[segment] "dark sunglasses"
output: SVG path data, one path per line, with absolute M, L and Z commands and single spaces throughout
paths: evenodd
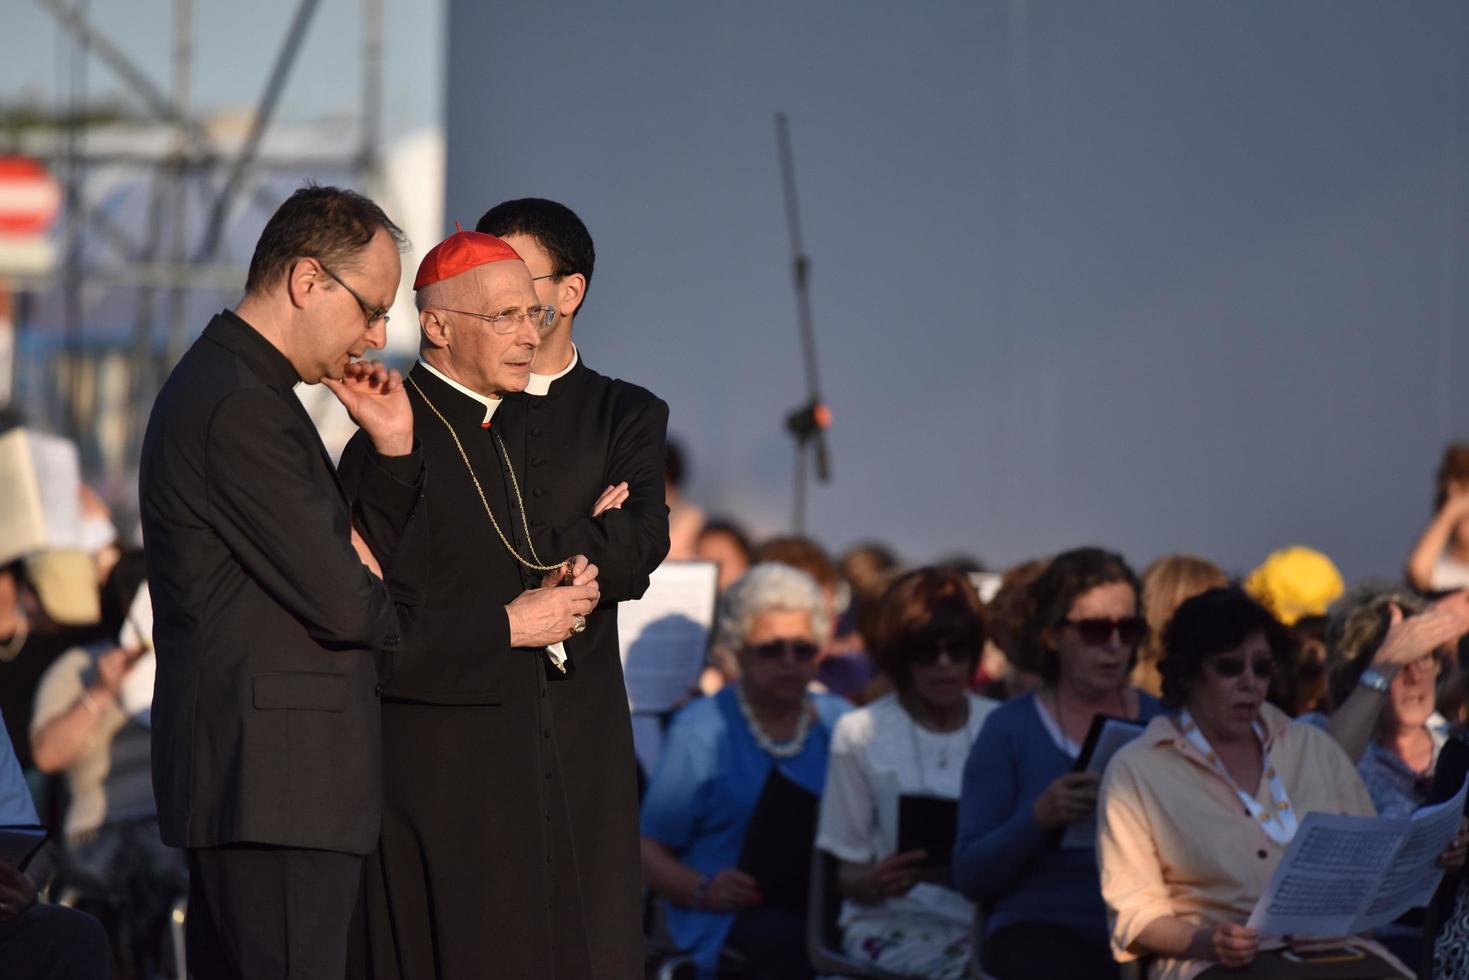
M 924 667 L 932 666 L 938 663 L 940 656 L 945 656 L 951 664 L 959 664 L 973 662 L 977 657 L 977 653 L 960 650 L 954 650 L 947 647 L 925 647 L 914 650 L 907 655 L 908 662 L 913 666 Z
M 1246 660 L 1242 657 L 1218 657 L 1206 662 L 1211 670 L 1220 677 L 1230 679 L 1242 676 L 1246 666 Z M 1254 677 L 1266 679 L 1273 677 L 1277 667 L 1276 661 L 1271 656 L 1258 656 L 1249 661 Z
M 784 639 L 748 646 L 747 650 L 762 660 L 774 660 L 781 659 L 788 655 L 798 662 L 807 663 L 815 660 L 820 648 L 812 641 Z
M 1101 618 L 1067 619 L 1064 623 L 1075 628 L 1080 639 L 1088 645 L 1099 646 L 1107 643 L 1115 630 L 1122 645 L 1131 646 L 1141 641 L 1147 631 L 1146 620 L 1138 615 L 1119 619 Z

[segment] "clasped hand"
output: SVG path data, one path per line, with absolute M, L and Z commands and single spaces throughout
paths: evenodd
M 563 641 L 573 634 L 577 616 L 586 617 L 596 606 L 600 597 L 600 590 L 596 580 L 599 569 L 584 556 L 578 555 L 559 568 L 545 575 L 539 588 L 528 590 L 516 597 L 506 608 L 510 629 L 510 643 L 512 647 L 542 647 Z M 570 584 L 563 584 L 568 569 L 570 574 Z

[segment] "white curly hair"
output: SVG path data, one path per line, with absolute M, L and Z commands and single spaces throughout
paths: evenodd
M 790 566 L 775 562 L 763 562 L 753 566 L 739 579 L 729 587 L 722 598 L 718 630 L 718 642 L 727 649 L 737 650 L 744 646 L 746 636 L 755 617 L 761 613 L 775 610 L 808 612 L 811 616 L 813 636 L 821 644 L 830 632 L 830 617 L 820 588 L 811 576 Z

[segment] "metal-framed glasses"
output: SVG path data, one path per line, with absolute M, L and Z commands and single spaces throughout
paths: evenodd
M 386 327 L 389 317 L 389 307 L 380 307 L 370 304 L 360 293 L 347 283 L 331 269 L 318 259 L 318 263 L 326 274 L 346 290 L 355 300 L 367 318 L 367 326 L 370 328 L 380 320 Z
M 497 334 L 508 334 L 513 332 L 524 322 L 530 322 L 539 331 L 543 332 L 551 327 L 555 321 L 555 311 L 553 307 L 544 305 L 530 306 L 524 310 L 507 309 L 495 314 L 486 314 L 448 308 L 439 308 L 446 312 L 464 315 L 488 322 Z

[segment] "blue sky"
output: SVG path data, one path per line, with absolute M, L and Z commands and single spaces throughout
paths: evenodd
M 248 4 L 205 2 L 195 3 L 194 103 L 207 109 L 249 109 L 255 103 L 297 5 L 296 0 L 255 0 Z M 437 123 L 441 115 L 441 45 L 444 17 L 443 4 L 384 0 L 384 131 L 387 138 Z M 284 121 L 356 113 L 359 97 L 358 53 L 361 41 L 361 3 L 354 0 L 322 0 L 314 15 L 277 114 Z M 51 104 L 64 95 L 60 71 L 69 41 L 53 16 L 35 0 L 6 0 L 4 19 L 10 43 L 0 64 L 0 98 L 7 102 L 23 99 Z M 89 17 L 166 91 L 171 87 L 174 0 L 128 0 L 124 3 L 90 3 Z M 89 65 L 88 88 L 98 96 L 121 93 L 121 84 L 95 57 Z

